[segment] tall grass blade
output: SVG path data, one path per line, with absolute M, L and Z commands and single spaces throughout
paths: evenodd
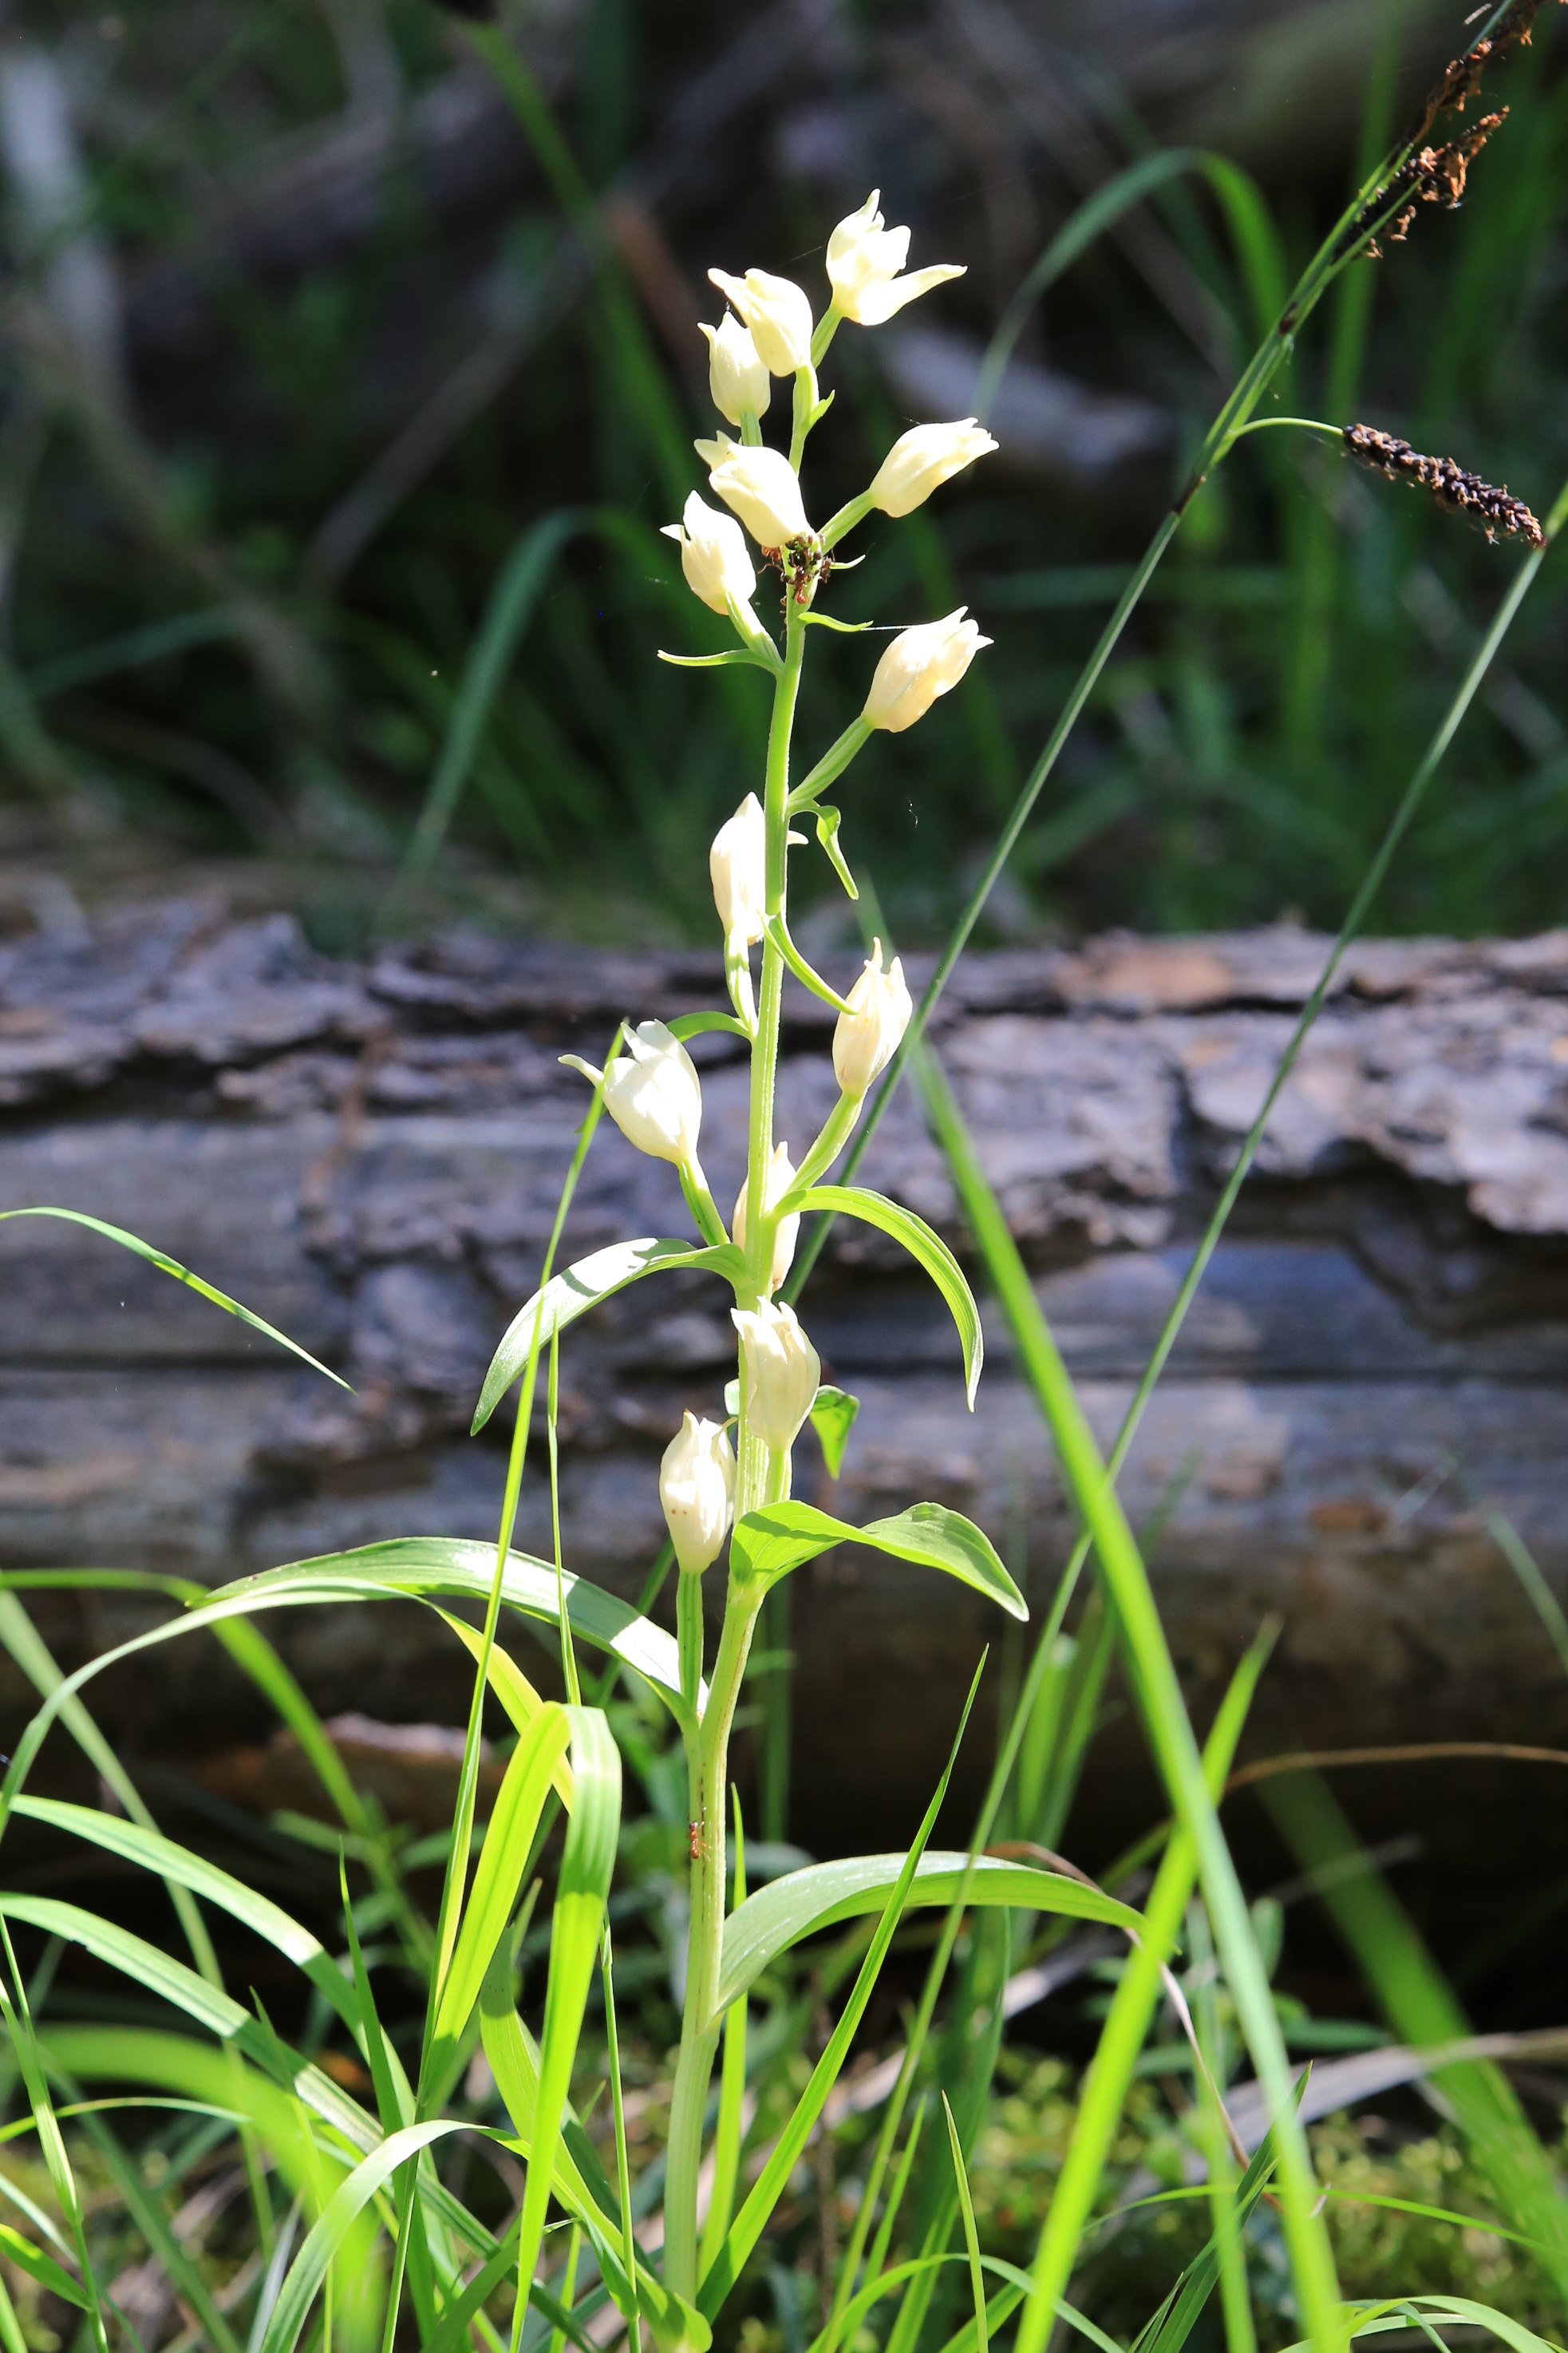
M 841 2069 L 907 1903 L 946 1791 L 985 1662 L 984 1653 L 970 1688 L 949 1758 L 914 1842 L 891 1889 L 850 1996 L 806 2087 L 700 2288 L 697 2305 L 706 2318 L 711 2319 L 721 2307 L 785 2187 Z M 733 1996 L 721 1995 L 721 2008 Z
M 893 1093 L 922 1040 L 929 1020 L 1054 767 L 1141 597 L 1175 536 L 1194 491 L 1224 459 L 1276 375 L 1289 362 L 1297 334 L 1330 286 L 1364 252 L 1398 197 L 1391 197 L 1381 213 L 1373 204 L 1413 150 L 1407 142 L 1370 171 L 1301 275 L 1225 403 L 1195 456 L 1184 487 L 1133 570 L 1022 787 L 998 840 L 948 939 L 903 1039 L 861 1122 L 840 1176 L 848 1184 L 865 1157 Z M 1538 566 L 1544 550 L 1527 559 L 1477 661 L 1395 819 L 1363 890 L 1367 905 L 1374 895 L 1389 860 Z M 797 1300 L 826 1240 L 831 1218 L 822 1219 L 798 1253 L 783 1296 Z M 1473 29 L 1474 40 L 1483 39 L 1506 19 L 1512 0 L 1499 0 L 1483 26 Z M 1547 543 L 1560 528 L 1568 506 L 1566 491 L 1547 523 Z M 1352 936 L 1365 913 L 1359 901 L 1348 934 Z
M 0 1984 L 0 2009 L 20 2070 L 50 2181 L 74 2243 L 92 2340 L 100 2353 L 110 2353 L 104 2318 L 87 2235 L 82 2203 L 48 2089 L 47 2069 L 36 2038 L 26 1996 L 7 1927 L 0 1920 L 0 1929 L 12 1983 L 12 1995 Z
M 163 1252 L 132 1233 L 83 1212 L 50 1206 L 35 1206 L 0 1211 L 0 1222 L 24 1217 L 47 1217 L 79 1225 L 112 1241 L 177 1281 L 289 1352 L 346 1391 L 351 1386 L 286 1335 Z
M 1463 2039 L 1470 2031 L 1461 2010 L 1385 1880 L 1368 1864 L 1352 1873 L 1331 1867 L 1359 1852 L 1355 1835 L 1322 1781 L 1300 1774 L 1262 1784 L 1266 1804 L 1304 1866 L 1320 1874 L 1320 1894 L 1396 2032 L 1408 2044 L 1438 2044 Z M 1433 2078 L 1452 2107 L 1504 2211 L 1540 2243 L 1542 2260 L 1561 2296 L 1568 2303 L 1568 2223 L 1552 2166 L 1507 2079 L 1495 2064 L 1476 2061 L 1442 2067 Z
M 977 2353 L 988 2353 L 989 2339 L 986 2316 L 986 2300 L 984 2274 L 974 2213 L 958 2129 L 951 2107 L 944 2094 L 943 2105 L 958 2200 L 962 2215 L 973 2297 L 975 2335 Z
M 1053 1439 L 1078 1509 L 1098 1551 L 1153 1752 L 1184 1828 L 1195 1843 L 1204 1888 L 1244 2031 L 1274 2111 L 1282 2116 L 1280 2170 L 1286 2232 L 1302 2305 L 1314 2340 L 1327 2351 L 1335 2338 L 1338 2290 L 1304 2137 L 1293 2111 L 1285 2116 L 1290 2081 L 1280 2031 L 1249 1915 L 1220 1825 L 1139 1550 L 994 1192 L 986 1180 L 950 1088 L 932 1058 L 924 1056 L 920 1068 L 922 1093 Z M 1046 2285 L 1021 2324 L 1018 2353 L 1042 2353 L 1056 2299 L 1068 2284 L 1066 2274 Z
M 73 1697 L 63 1706 L 61 1721 L 134 1823 L 155 1834 L 156 1824 L 129 1774 L 80 1700 Z M 63 1672 L 13 1594 L 0 1591 L 0 1641 L 37 1690 L 46 1698 L 64 1682 Z M 164 1882 L 196 1968 L 213 1984 L 222 1980 L 207 1928 L 184 1883 L 170 1877 Z

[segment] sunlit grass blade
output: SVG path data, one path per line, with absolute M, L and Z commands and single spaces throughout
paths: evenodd
M 984 1654 L 968 1694 L 949 1758 L 922 1822 L 888 1899 L 849 1998 L 807 2085 L 701 2285 L 698 2308 L 710 2319 L 721 2309 L 784 2189 L 839 2073 L 900 1922 L 946 1791 L 985 1662 Z
M 494 1807 L 449 1964 L 439 1988 L 434 2027 L 422 2071 L 422 2084 L 444 2075 L 453 2046 L 469 2020 L 489 1964 L 514 1909 L 542 1807 L 573 1734 L 567 1710 L 552 1703 L 541 1707 L 513 1748 Z
M 925 1853 L 923 1842 L 913 1862 L 901 1853 L 856 1857 L 803 1868 L 772 1882 L 749 1897 L 726 1921 L 718 2005 L 725 2010 L 778 1956 L 806 1936 L 844 1921 L 879 1911 L 897 1890 L 903 1908 L 946 1905 L 962 1887 L 966 1905 L 1028 1910 L 1106 1923 L 1135 1936 L 1142 1929 L 1142 1915 L 1082 1881 L 1021 1862 L 949 1852 Z
M 156 1831 L 89 1808 L 65 1801 L 22 1797 L 13 1809 L 19 1816 L 85 1841 L 205 1898 L 240 1922 L 303 1971 L 351 2028 L 357 2021 L 353 1998 L 340 1970 L 316 1937 L 274 1903 L 237 1878 Z
M 230 1585 L 188 1614 L 110 1649 L 75 1671 L 52 1692 L 20 1735 L 0 1793 L 0 1820 L 26 1782 L 42 1743 L 73 1695 L 107 1669 L 168 1641 L 272 1608 L 396 1599 L 485 1599 L 492 1586 L 493 1555 L 489 1546 L 468 1540 L 433 1537 L 404 1539 L 289 1566 Z M 575 1637 L 608 1652 L 654 1689 L 680 1724 L 690 1720 L 679 1690 L 678 1649 L 672 1637 L 616 1598 L 576 1577 L 566 1576 L 566 1600 Z M 559 1605 L 554 1567 L 513 1552 L 505 1557 L 501 1596 L 524 1615 L 555 1624 Z
M 1272 2108 L 1282 2116 L 1279 2166 L 1285 2224 L 1294 2273 L 1314 2340 L 1329 2353 L 1336 2332 L 1337 2284 L 1304 2137 L 1293 2111 L 1285 2114 L 1290 2079 L 1280 2030 L 1250 1917 L 1208 1786 L 1138 1546 L 994 1194 L 981 1167 L 952 1091 L 932 1057 L 921 1064 L 921 1089 L 1054 1441 L 1078 1510 L 1097 1548 L 1154 1755 L 1185 1829 L 1195 1842 L 1205 1893 L 1244 2032 Z M 1056 2249 L 1039 2274 L 1042 2293 L 1021 2324 L 1018 2353 L 1042 2353 L 1057 2296 L 1068 2284 Z M 1041 2249 L 1051 2246 L 1054 2233 L 1048 2221 Z
M 631 2353 L 641 2353 L 640 2314 L 636 2295 L 637 2263 L 617 2025 L 614 1993 L 612 1941 L 607 1923 L 603 1929 L 601 1942 L 601 1971 L 605 2010 L 606 2059 L 611 2085 L 616 2164 L 616 2184 L 624 2233 L 624 2256 L 626 2276 L 633 2284 L 633 2302 L 628 2328 Z
M 351 1386 L 289 1336 L 161 1250 L 130 1232 L 85 1213 L 58 1207 L 36 1206 L 0 1211 L 0 1222 L 24 1217 L 47 1217 L 75 1224 L 110 1240 L 190 1289 L 286 1350 L 345 1390 Z
M 103 2118 L 89 2111 L 81 2117 L 81 2128 L 108 2171 L 153 2260 L 161 2268 L 182 2302 L 202 2330 L 204 2345 L 213 2353 L 241 2353 L 238 2339 L 224 2316 L 202 2272 L 183 2249 L 153 2190 L 146 2185 L 142 2166 L 121 2145 Z
M 1194 458 L 1186 482 L 1126 582 L 1113 611 L 1071 688 L 932 971 L 900 1046 L 867 1108 L 840 1176 L 847 1184 L 862 1163 L 893 1094 L 922 1041 L 929 1021 L 1053 770 L 1142 596 L 1179 530 L 1192 494 L 1220 465 L 1279 369 L 1289 362 L 1296 337 L 1326 291 L 1363 253 L 1386 217 L 1370 205 L 1411 151 L 1406 144 L 1373 167 L 1295 283 L 1275 322 L 1265 333 Z M 1325 993 L 1349 939 L 1357 932 L 1394 854 L 1542 557 L 1540 550 L 1525 562 L 1385 836 L 1330 961 Z M 826 1240 L 832 1218 L 824 1217 L 798 1252 L 783 1296 L 796 1301 Z M 1472 30 L 1479 42 L 1506 17 L 1512 0 L 1499 0 L 1483 26 Z M 1568 513 L 1566 489 L 1545 526 L 1548 544 Z M 1317 1017 L 1313 1004 L 1301 1035 Z
M 80 2283 L 36 2243 L 9 2224 L 0 2223 L 0 2254 L 50 2293 L 84 2312 L 88 2307 L 88 2296 Z M 12 2342 L 20 2344 L 26 2353 L 26 2341 L 18 2330 Z
M 7 1929 L 0 1923 L 11 1982 L 10 1993 L 0 1984 L 0 2009 L 21 2073 L 51 2184 L 74 2244 L 91 2340 L 100 2353 L 110 2351 L 80 2196 L 48 2089 L 47 2066 L 35 2036 L 25 1988 Z
M 477 2129 L 459 2119 L 434 2119 L 406 2126 L 382 2141 L 337 2187 L 289 2269 L 261 2345 L 261 2353 L 294 2353 L 312 2306 L 338 2254 L 350 2243 L 355 2223 L 401 2165 L 416 2160 L 423 2149 L 456 2132 Z M 364 2253 L 355 2265 L 337 2265 L 338 2273 L 353 2279 L 358 2309 L 357 2337 L 365 2342 L 371 2301 L 379 2302 L 377 2267 Z
M 986 2298 L 980 2247 L 963 2149 L 951 2106 L 944 2094 L 942 2100 L 958 2200 L 963 2222 L 973 2297 L 975 2333 L 978 2353 L 988 2353 L 989 2339 L 986 2313 Z
M 534 1719 L 547 1704 L 508 1651 L 497 1642 L 490 1649 L 488 1663 L 489 1687 L 520 1735 L 528 1731 Z M 442 1620 L 477 1662 L 482 1653 L 482 1641 L 476 1629 L 442 1610 Z M 553 1788 L 569 1812 L 573 1802 L 573 1782 L 569 1760 L 563 1753 L 553 1775 Z
M 131 1777 L 79 1698 L 73 1696 L 63 1705 L 61 1720 L 132 1822 L 152 1832 L 157 1829 Z M 25 1610 L 10 1592 L 0 1592 L 0 1641 L 37 1690 L 46 1698 L 64 1683 L 64 1675 Z M 222 1980 L 207 1929 L 186 1885 L 175 1877 L 164 1881 L 196 1968 L 214 1984 Z
M 605 1716 L 598 1710 L 571 1708 L 564 1711 L 570 1720 L 576 1799 L 568 1828 L 555 1897 L 533 2137 L 520 2225 L 519 2293 L 525 2295 L 536 2266 L 552 2186 L 552 2172 L 616 1853 L 620 1822 L 621 1764 Z
M 1324 1784 L 1316 1776 L 1296 1775 L 1264 1784 L 1265 1802 L 1304 1866 L 1319 1874 L 1320 1894 L 1394 2030 L 1407 2044 L 1438 2045 L 1460 2040 L 1470 2031 L 1465 2016 L 1386 1881 L 1370 1865 L 1352 1873 L 1326 1868 L 1359 1852 L 1355 1835 Z M 1436 2070 L 1433 2080 L 1450 2104 L 1503 2210 L 1540 2245 L 1540 2258 L 1562 2297 L 1568 2300 L 1568 2223 L 1551 2163 L 1507 2078 L 1494 2063 L 1477 2059 Z
M 1162 1988 L 1162 1964 L 1174 1942 L 1199 1870 L 1197 1842 L 1184 1821 L 1173 1831 L 1145 1909 L 1142 1935 L 1123 1969 L 1079 2094 L 1071 2138 L 1035 2258 L 1029 2314 L 1037 2340 L 1049 2322 L 1040 2309 L 1066 2291 L 1127 2093 Z M 1224 1784 L 1266 1656 L 1267 1644 L 1255 1645 L 1231 1682 L 1205 1745 L 1203 1767 L 1209 1790 L 1217 1793 Z
M 1127 212 L 1177 177 L 1194 172 L 1207 179 L 1226 212 L 1261 329 L 1266 329 L 1284 305 L 1285 287 L 1282 253 L 1272 219 L 1255 182 L 1227 157 L 1198 149 L 1167 150 L 1141 159 L 1109 178 L 1076 208 L 1033 264 L 1005 308 L 987 346 L 973 398 L 976 416 L 986 418 L 1012 353 L 1034 307 L 1048 289 L 1108 229 Z

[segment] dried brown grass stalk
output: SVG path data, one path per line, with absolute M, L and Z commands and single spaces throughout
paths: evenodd
M 1479 524 L 1490 541 L 1500 533 L 1525 540 L 1533 548 L 1545 544 L 1543 529 L 1532 511 L 1503 486 L 1492 484 L 1459 466 L 1453 459 L 1428 456 L 1415 450 L 1407 441 L 1358 422 L 1344 428 L 1343 438 L 1347 450 L 1362 463 L 1391 480 L 1405 481 L 1424 490 L 1440 505 Z

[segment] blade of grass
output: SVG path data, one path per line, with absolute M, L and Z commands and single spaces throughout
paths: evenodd
M 1265 1783 L 1265 1803 L 1305 1868 L 1319 1873 L 1320 1896 L 1364 1972 L 1394 2031 L 1408 2044 L 1431 2045 L 1464 2039 L 1472 2030 L 1413 1925 L 1383 1877 L 1361 1854 L 1355 1834 L 1323 1782 L 1301 1774 Z M 1503 2210 L 1540 2243 L 1541 2258 L 1561 2296 L 1568 2297 L 1568 2221 L 1548 2158 L 1501 2069 L 1482 2060 L 1443 2067 L 1433 2078 L 1449 2102 Z M 1349 1855 L 1364 1866 L 1350 1874 L 1338 1868 Z
M 1327 290 L 1377 234 L 1397 197 L 1389 197 L 1389 183 L 1414 149 L 1408 140 L 1370 172 L 1303 271 L 1268 332 L 1264 336 L 1205 437 L 1177 500 L 1162 522 L 1128 581 L 1018 795 L 1015 807 L 938 960 L 906 1033 L 866 1112 L 841 1175 L 844 1185 L 852 1182 L 936 1006 L 1036 804 L 1129 620 L 1178 529 L 1194 493 L 1222 461 L 1271 381 L 1290 356 L 1296 335 Z M 782 1297 L 795 1303 L 824 1245 L 833 1219 L 820 1219 L 799 1251 Z M 1505 19 L 1512 0 L 1500 0 L 1483 25 L 1473 29 L 1474 41 L 1485 39 Z M 1540 563 L 1539 554 L 1525 565 L 1512 601 L 1522 596 Z M 1496 650 L 1489 639 L 1476 684 Z M 1507 603 L 1499 638 L 1513 617 Z M 1401 814 L 1394 826 L 1401 835 L 1409 818 Z M 1465 708 L 1475 691 L 1473 683 L 1462 694 Z
M 15 2002 L 0 1984 L 0 2009 L 19 2065 L 50 2180 L 71 2235 L 87 2306 L 88 2324 L 99 2353 L 109 2353 L 109 2345 L 80 2197 L 48 2089 L 46 2067 L 35 2034 L 26 1991 L 5 1923 L 0 1918 L 0 1935 L 9 1969 Z
M 975 2333 L 978 2353 L 989 2353 L 984 2281 L 973 2208 L 958 2130 L 949 2104 L 944 2094 L 942 2100 L 960 2211 L 962 2214 L 973 2297 Z
M 165 1273 L 285 1349 L 343 1389 L 350 1390 L 350 1385 L 289 1336 L 161 1250 L 130 1232 L 85 1213 L 54 1206 L 32 1206 L 0 1211 L 0 1222 L 20 1218 L 43 1217 L 75 1224 L 110 1240 Z
M 721 2307 L 784 2190 L 842 2066 L 902 1915 L 913 1880 L 944 1798 L 985 1661 L 984 1653 L 969 1692 L 944 1772 L 883 1912 L 850 1996 L 810 2080 L 757 2182 L 717 2255 L 700 2293 L 697 2306 L 710 2320 Z
M 635 2284 L 637 2276 L 637 2246 L 631 2200 L 629 2164 L 614 1992 L 612 1940 L 607 1922 L 602 1932 L 601 1957 L 606 2029 L 606 2055 L 611 2083 L 616 2162 L 617 2190 L 624 2232 L 624 2257 L 627 2280 Z M 632 2353 L 641 2353 L 640 2314 L 635 2300 L 628 2322 L 628 2339 Z M 570 2291 L 564 2300 L 570 2304 Z
M 131 1778 L 79 1698 L 73 1696 L 61 1708 L 61 1721 L 133 1823 L 155 1834 L 158 1827 Z M 0 1591 L 0 1641 L 42 1696 L 47 1698 L 65 1680 L 61 1670 L 13 1593 Z M 164 1883 L 196 1968 L 211 1983 L 221 1984 L 221 1975 L 212 1943 L 198 1907 L 184 1883 L 167 1878 Z
M 1337 2338 L 1338 2288 L 1305 2138 L 1293 2110 L 1287 2115 L 1290 2078 L 1279 2026 L 1249 1914 L 1219 1821 L 1140 1552 L 999 1205 L 981 1167 L 952 1092 L 933 1056 L 925 1053 L 917 1067 L 921 1092 L 1017 1344 L 1020 1358 L 1048 1423 L 1065 1477 L 1100 1556 L 1152 1747 L 1183 1827 L 1195 1846 L 1204 1889 L 1244 2032 L 1271 2106 L 1282 2119 L 1279 2147 L 1284 2222 L 1299 2295 L 1312 2340 L 1328 2353 Z M 1052 2224 L 1062 2202 L 1059 2191 L 1042 2239 L 1035 2295 L 1019 2327 L 1018 2353 L 1043 2353 L 1058 2295 L 1065 2292 L 1079 2228 L 1068 2242 Z M 1173 1936 L 1185 1896 L 1163 1936 Z

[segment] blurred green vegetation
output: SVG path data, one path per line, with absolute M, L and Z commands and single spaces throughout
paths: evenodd
M 14 134 L 0 550 L 6 559 L 0 837 L 20 871 L 92 890 L 213 869 L 299 906 L 325 944 L 458 913 L 589 934 L 709 936 L 706 877 L 689 853 L 753 774 L 765 712 L 760 681 L 670 671 L 655 656 L 718 643 L 658 533 L 701 476 L 689 439 L 710 427 L 695 319 L 719 315 L 706 265 L 791 267 L 868 179 L 881 173 L 888 216 L 915 225 L 914 259 L 963 259 L 972 275 L 921 309 L 977 353 L 1032 255 L 1070 207 L 1058 178 L 1024 151 L 1006 237 L 979 167 L 927 120 L 920 142 L 875 126 L 940 20 L 842 9 L 843 51 L 780 55 L 742 99 L 717 106 L 710 84 L 769 20 L 595 1 L 530 9 L 479 34 L 416 0 L 282 0 L 268 7 L 147 0 L 121 16 L 35 7 L 5 55 L 47 61 L 77 151 L 78 195 L 30 188 Z M 987 913 L 991 935 L 1338 919 L 1515 555 L 1309 436 L 1255 438 L 1202 495 L 1107 672 Z M 1101 241 L 1049 295 L 1020 353 L 1094 403 L 1133 394 L 1163 423 L 1163 448 L 1095 472 L 1007 447 L 901 531 L 866 529 L 864 566 L 834 583 L 833 611 L 890 625 L 968 603 L 995 641 L 972 690 L 863 758 L 846 804 L 845 839 L 909 944 L 941 933 L 1255 326 L 1220 214 L 1186 181 L 1145 207 L 1157 268 Z M 1395 429 L 1545 507 L 1568 463 L 1565 32 L 1551 9 L 1485 99 L 1508 110 L 1456 215 L 1423 210 L 1406 242 L 1356 268 L 1305 332 L 1279 409 Z M 1375 913 L 1383 929 L 1514 930 L 1557 920 L 1555 843 L 1568 792 L 1563 585 L 1547 573 Z M 1295 269 L 1407 98 L 1395 9 L 1354 121 L 1262 174 L 1287 266 Z M 868 334 L 847 330 L 832 353 L 837 408 L 813 443 L 812 511 L 858 489 L 911 409 Z M 801 743 L 825 744 L 859 705 L 868 647 L 840 638 L 811 666 Z M 1112 165 L 1151 144 L 1160 129 L 1107 83 L 1095 102 Z M 500 118 L 476 43 L 521 59 L 522 131 Z M 83 335 L 66 279 L 88 253 L 110 287 L 108 323 Z M 464 137 L 418 141 L 455 92 L 471 106 L 468 195 L 450 197 Z M 837 105 L 840 144 L 867 121 L 866 162 L 811 163 L 812 126 Z M 487 649 L 496 681 L 455 754 L 464 678 Z M 446 754 L 440 828 L 427 824 L 411 887 L 394 887 Z M 808 863 L 828 938 L 848 912 Z

